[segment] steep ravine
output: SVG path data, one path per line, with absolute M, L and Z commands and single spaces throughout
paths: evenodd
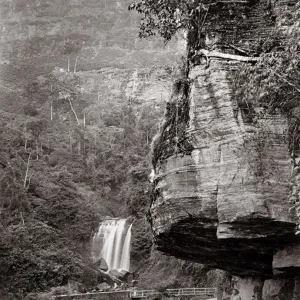
M 294 300 L 299 299 L 299 273 L 300 241 L 295 235 L 297 218 L 289 197 L 295 174 L 289 149 L 288 120 L 281 112 L 257 115 L 255 121 L 251 120 L 245 112 L 245 108 L 234 97 L 236 73 L 241 63 L 212 57 L 208 65 L 200 59 L 191 64 L 188 77 L 183 79 L 189 86 L 181 89 L 172 98 L 165 115 L 165 121 L 160 134 L 154 142 L 154 197 L 151 208 L 151 220 L 157 248 L 167 254 L 225 270 L 237 277 L 234 285 L 238 288 L 243 299 L 250 299 L 256 291 L 259 299 L 277 299 Z M 284 11 L 290 5 L 294 5 L 296 1 L 276 1 L 271 12 L 267 11 L 265 0 L 247 3 L 242 16 L 236 16 L 232 19 L 228 18 L 225 5 L 219 8 L 219 18 L 208 18 L 208 25 L 206 29 L 206 47 L 211 49 L 234 54 L 232 48 L 224 47 L 230 42 L 237 48 L 247 45 L 251 49 L 255 42 L 266 37 L 275 25 L 275 20 L 272 16 Z

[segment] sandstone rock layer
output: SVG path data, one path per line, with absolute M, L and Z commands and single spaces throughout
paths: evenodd
M 296 219 L 289 198 L 292 186 L 293 166 L 288 147 L 288 120 L 283 114 L 260 114 L 250 115 L 249 103 L 236 99 L 234 82 L 241 62 L 216 59 L 212 59 L 208 66 L 201 62 L 189 70 L 188 88 L 179 92 L 167 108 L 165 120 L 160 135 L 154 143 L 154 166 L 155 172 L 154 187 L 154 198 L 151 208 L 152 225 L 158 249 L 170 254 L 184 259 L 196 261 L 227 270 L 233 274 L 245 276 L 273 276 L 273 255 L 277 250 L 274 268 L 280 269 L 293 268 L 291 262 L 286 266 L 280 261 L 281 251 L 296 252 L 291 250 L 281 250 L 297 243 L 295 236 Z M 266 35 L 273 25 L 264 16 L 263 1 L 258 1 L 252 8 L 243 22 L 235 23 L 219 19 L 219 23 L 210 22 L 211 30 L 216 32 L 215 45 L 222 44 L 228 39 L 240 43 L 251 42 Z M 276 9 L 280 9 L 286 5 L 286 1 L 278 1 Z M 234 27 L 237 33 L 233 36 Z
M 216 60 L 211 62 L 209 70 L 199 66 L 194 68 L 190 73 L 191 86 L 189 96 L 189 120 L 186 133 L 194 149 L 188 154 L 176 154 L 158 162 L 156 166 L 156 198 L 151 207 L 153 227 L 158 247 L 169 254 L 223 268 L 237 274 L 271 274 L 272 266 L 273 248 L 290 242 L 294 235 L 295 224 L 288 200 L 291 165 L 287 142 L 287 121 L 283 116 L 277 115 L 267 116 L 254 122 L 249 122 L 233 99 L 230 75 L 236 64 Z

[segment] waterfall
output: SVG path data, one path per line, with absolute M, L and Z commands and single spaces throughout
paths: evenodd
M 114 252 L 115 252 L 112 266 L 112 269 L 120 269 L 121 250 L 122 243 L 122 239 L 126 220 L 122 220 L 119 222 L 119 226 L 118 224 L 115 237 L 115 241 Z
M 112 269 L 112 266 L 114 254 L 114 243 L 115 235 L 117 228 L 117 224 L 112 224 L 114 223 L 107 225 L 107 233 L 104 237 L 104 245 L 102 250 L 100 254 L 100 257 L 103 257 L 106 261 L 109 268 L 110 269 Z
M 129 226 L 126 224 L 127 220 L 123 219 L 116 220 L 115 218 L 111 220 L 107 220 L 101 223 L 98 230 L 95 234 L 92 241 L 92 257 L 94 261 L 96 261 L 101 258 L 105 259 L 109 269 L 121 269 L 129 271 L 130 263 L 130 253 L 131 233 L 131 229 L 132 225 Z
M 120 267 L 121 269 L 125 270 L 129 270 L 130 264 L 130 250 L 131 236 L 131 232 L 132 224 L 131 224 L 128 229 L 124 243 L 123 247 L 121 260 Z

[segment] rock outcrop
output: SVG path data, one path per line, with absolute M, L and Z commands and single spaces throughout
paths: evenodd
M 178 89 L 167 108 L 165 119 L 160 134 L 154 143 L 154 197 L 151 208 L 152 227 L 158 249 L 168 254 L 184 259 L 204 263 L 212 267 L 224 269 L 237 276 L 257 278 L 259 284 L 253 285 L 249 295 L 253 296 L 255 288 L 266 298 L 272 289 L 265 286 L 262 292 L 264 278 L 273 278 L 277 274 L 294 276 L 299 270 L 299 250 L 296 246 L 299 242 L 295 236 L 296 224 L 296 216 L 289 199 L 294 178 L 293 165 L 288 145 L 288 119 L 280 113 L 255 115 L 255 121 L 249 115 L 249 107 L 240 104 L 234 96 L 234 82 L 240 62 L 211 58 L 209 66 L 204 63 L 197 64 L 190 69 L 188 78 L 185 79 L 187 87 Z M 244 21 L 240 23 L 230 21 L 215 23 L 211 20 L 210 33 L 215 32 L 213 44 L 217 45 L 229 41 L 251 45 L 251 41 L 264 37 L 274 24 L 271 18 L 266 17 L 265 1 L 257 1 L 245 10 Z M 284 9 L 287 4 L 292 5 L 294 1 L 277 1 L 275 9 Z M 292 287 L 296 286 L 295 280 Z
M 157 164 L 156 190 L 158 195 L 151 207 L 153 226 L 159 248 L 182 258 L 204 261 L 211 265 L 224 268 L 238 274 L 272 274 L 272 265 L 273 249 L 281 245 L 286 245 L 294 236 L 295 224 L 288 200 L 291 165 L 291 161 L 287 145 L 287 121 L 283 116 L 277 115 L 261 119 L 255 125 L 246 122 L 239 108 L 235 106 L 231 98 L 230 82 L 226 69 L 231 65 L 213 60 L 208 71 L 202 67 L 194 67 L 189 76 L 193 81 L 189 98 L 190 103 L 188 135 L 193 148 L 189 155 L 176 154 Z

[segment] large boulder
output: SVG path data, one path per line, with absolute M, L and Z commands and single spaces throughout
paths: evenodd
M 109 272 L 110 275 L 115 277 L 119 279 L 122 277 L 122 276 L 119 270 L 115 269 L 111 270 Z
M 124 282 L 131 283 L 133 279 L 133 275 L 132 273 L 125 270 L 119 270 L 113 269 L 115 270 L 111 270 L 110 269 L 109 274 L 112 276 Z
M 107 270 L 108 272 L 108 266 L 104 258 L 101 258 L 95 262 L 94 265 L 95 268 L 106 272 Z

